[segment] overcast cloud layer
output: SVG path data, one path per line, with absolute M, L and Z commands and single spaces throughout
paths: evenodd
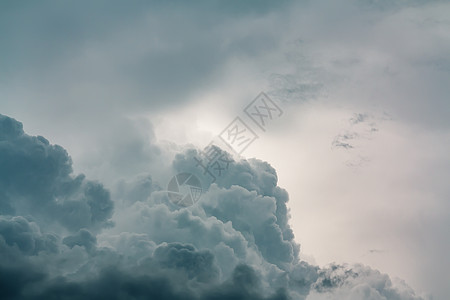
M 0 258 L 1 293 L 7 298 L 84 298 L 231 299 L 430 299 L 446 299 L 450 293 L 449 185 L 450 169 L 450 3 L 446 1 L 320 1 L 207 1 L 163 3 L 159 1 L 81 1 L 1 2 L 0 7 Z M 250 159 L 231 163 L 226 173 L 211 185 L 192 158 L 218 134 L 261 91 L 265 91 L 285 112 L 266 132 L 256 130 L 260 138 L 243 154 Z M 165 191 L 169 179 L 180 171 L 198 174 L 206 191 L 198 203 L 184 210 L 171 204 Z

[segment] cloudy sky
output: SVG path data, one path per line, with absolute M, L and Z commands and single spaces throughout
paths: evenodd
M 450 294 L 450 97 L 450 1 L 401 0 L 321 1 L 131 1 L 4 1 L 0 3 L 0 264 L 0 287 L 4 297 L 12 299 L 62 297 L 77 298 L 231 299 L 446 299 Z M 195 163 L 200 151 L 217 138 L 237 116 L 259 136 L 212 182 Z M 186 208 L 172 204 L 166 192 L 170 178 L 183 171 L 197 175 L 205 192 L 197 203 Z M 244 109 L 263 91 L 280 110 L 262 129 L 253 122 Z

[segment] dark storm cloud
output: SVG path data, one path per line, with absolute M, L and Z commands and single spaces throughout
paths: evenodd
M 74 235 L 68 236 L 63 239 L 63 243 L 69 247 L 72 248 L 75 246 L 84 246 L 86 250 L 90 251 L 91 249 L 95 249 L 97 241 L 95 236 L 92 235 L 89 231 L 85 229 L 81 229 Z
M 51 282 L 37 294 L 31 295 L 26 293 L 18 295 L 16 294 L 8 299 L 127 299 L 155 299 L 174 300 L 178 299 L 195 300 L 223 300 L 228 299 L 251 300 L 278 300 L 289 299 L 284 290 L 279 290 L 273 295 L 265 296 L 258 293 L 258 280 L 257 276 L 251 268 L 245 265 L 240 265 L 235 271 L 231 280 L 219 285 L 206 288 L 202 293 L 195 292 L 186 287 L 182 289 L 165 277 L 160 277 L 153 275 L 137 275 L 111 267 L 104 270 L 96 277 L 89 281 L 83 282 L 68 282 L 62 278 L 58 278 Z M 28 282 L 41 279 L 42 278 L 27 278 Z
M 10 218 L 2 216 L 0 216 L 0 237 L 3 250 L 6 246 L 20 250 L 21 253 L 28 255 L 35 255 L 42 251 L 48 251 L 53 253 L 57 251 L 57 244 L 58 240 L 56 236 L 51 234 L 42 234 L 37 224 L 29 221 L 20 216 Z
M 268 261 L 282 267 L 293 262 L 299 253 L 299 247 L 294 241 L 294 235 L 288 223 L 289 215 L 287 205 L 289 199 L 286 191 L 277 186 L 277 173 L 268 163 L 253 159 L 230 163 L 228 170 L 217 180 L 218 187 L 223 188 L 215 191 L 207 201 L 200 203 L 207 214 L 215 217 L 224 222 L 231 221 L 235 229 L 244 234 L 244 236 L 251 235 L 250 241 L 255 243 Z M 204 179 L 203 182 L 210 182 L 201 168 L 197 167 L 194 157 L 199 154 L 195 151 L 187 151 L 177 156 L 173 164 L 177 172 L 188 171 Z
M 221 283 L 217 280 L 219 270 L 213 254 L 207 250 L 200 251 L 191 245 L 176 243 L 163 244 L 154 249 L 153 256 L 149 251 L 140 263 L 134 264 L 120 259 L 114 263 L 114 254 L 109 250 L 99 248 L 95 251 L 91 251 L 96 238 L 84 229 L 75 235 L 64 238 L 63 243 L 70 247 L 83 246 L 90 255 L 85 265 L 96 264 L 96 268 L 88 271 L 77 270 L 83 274 L 78 280 L 63 276 L 50 276 L 46 274 L 45 259 L 52 259 L 56 265 L 61 258 L 67 260 L 62 245 L 54 252 L 55 245 L 43 247 L 41 252 L 31 251 L 39 235 L 35 233 L 33 239 L 30 237 L 33 230 L 25 219 L 17 216 L 11 220 L 0 222 L 0 249 L 3 256 L 0 260 L 0 282 L 2 299 L 95 299 L 103 298 L 114 299 L 226 299 L 287 299 L 286 293 L 280 290 L 270 297 L 263 296 L 260 291 L 261 280 L 257 272 L 247 265 L 237 265 L 231 278 Z M 46 258 L 44 251 L 54 255 Z M 104 260 L 108 261 L 105 266 L 101 264 Z M 30 260 L 26 257 L 35 258 L 35 260 Z M 39 229 L 35 223 L 35 231 Z M 7 240 L 7 245 L 1 242 Z M 24 234 L 30 235 L 24 238 Z
M 268 164 L 255 160 L 233 163 L 225 176 L 212 186 L 197 205 L 189 209 L 179 209 L 169 202 L 160 185 L 153 180 L 159 174 L 145 174 L 135 179 L 136 173 L 148 172 L 148 162 L 161 161 L 159 172 L 169 165 L 152 137 L 146 138 L 123 119 L 134 113 L 146 113 L 189 103 L 198 91 L 206 94 L 224 78 L 229 62 L 248 62 L 258 65 L 257 71 L 269 72 L 270 95 L 286 101 L 308 101 L 331 95 L 352 81 L 348 103 L 354 104 L 368 98 L 399 112 L 413 124 L 448 128 L 449 105 L 447 20 L 434 12 L 445 12 L 445 7 L 432 6 L 441 1 L 368 1 L 335 2 L 329 1 L 227 1 L 172 2 L 152 1 L 86 1 L 44 2 L 18 1 L 0 2 L 0 110 L 34 121 L 33 130 L 47 129 L 53 134 L 72 138 L 77 146 L 88 153 L 87 166 L 107 165 L 105 174 L 97 176 L 105 184 L 124 176 L 119 186 L 112 185 L 112 196 L 101 184 L 73 174 L 70 158 L 63 148 L 50 144 L 45 138 L 25 135 L 20 123 L 3 116 L 0 121 L 0 283 L 3 298 L 143 298 L 148 297 L 174 299 L 263 299 L 267 294 L 283 299 L 289 295 L 296 299 L 417 299 L 413 291 L 372 270 L 352 267 L 348 273 L 341 268 L 321 269 L 298 261 L 299 246 L 288 223 L 287 192 L 277 186 L 277 174 Z M 184 153 L 174 161 L 174 170 L 203 174 L 192 165 L 192 157 Z M 264 55 L 287 57 L 287 73 L 273 61 L 261 59 Z M 114 219 L 119 225 L 108 229 L 113 212 L 112 197 L 122 208 L 115 211 Z M 353 146 L 346 136 L 340 146 Z M 204 287 L 205 279 L 211 279 L 210 289 Z M 448 227 L 443 221 L 438 232 Z M 226 82 L 219 90 L 229 89 Z
M 24 133 L 20 122 L 0 114 L 0 169 L 1 213 L 8 215 L 26 215 L 30 214 L 37 219 L 53 220 L 70 230 L 77 230 L 84 227 L 89 228 L 100 228 L 108 225 L 108 219 L 112 216 L 113 206 L 109 193 L 101 184 L 85 180 L 83 175 L 73 176 L 72 171 L 72 162 L 66 151 L 60 146 L 52 145 L 44 138 L 30 136 Z
M 408 300 L 422 299 L 405 285 L 394 284 L 388 276 L 364 267 L 334 266 L 322 269 L 300 261 L 299 250 L 288 223 L 287 192 L 277 186 L 277 173 L 269 164 L 255 159 L 231 162 L 227 175 L 209 187 L 199 202 L 189 208 L 180 208 L 173 205 L 157 183 L 145 175 L 120 183 L 116 189 L 122 206 L 110 220 L 113 208 L 109 193 L 102 185 L 72 174 L 70 158 L 64 149 L 50 144 L 45 138 L 25 135 L 20 122 L 2 115 L 0 121 L 0 188 L 4 196 L 0 220 L 0 286 L 2 299 L 189 299 L 196 300 L 217 299 L 267 300 L 298 299 L 325 299 L 334 298 Z M 187 150 L 177 156 L 172 166 L 178 170 L 198 172 L 190 159 L 197 150 Z M 58 230 L 54 219 L 73 232 Z
M 236 223 L 236 231 L 227 229 L 230 215 L 224 213 L 229 207 L 216 208 L 205 220 L 186 211 L 167 215 L 167 221 L 175 220 L 186 237 L 186 229 L 193 232 L 187 239 L 201 245 L 200 241 L 209 239 L 214 242 L 203 242 L 203 251 L 190 244 L 177 242 L 167 242 L 172 234 L 174 241 L 182 239 L 174 229 L 166 226 L 162 229 L 158 226 L 146 229 L 152 231 L 143 236 L 129 239 L 123 255 L 112 248 L 99 247 L 96 236 L 90 231 L 83 228 L 64 238 L 41 232 L 52 228 L 52 218 L 57 218 L 60 223 L 73 230 L 87 224 L 85 220 L 89 219 L 93 221 L 107 219 L 113 208 L 104 199 L 109 199 L 109 193 L 98 184 L 86 181 L 83 176 L 73 177 L 70 158 L 62 147 L 52 145 L 42 137 L 31 137 L 24 133 L 21 124 L 14 119 L 2 116 L 0 124 L 1 143 L 2 189 L 8 197 L 10 209 L 8 213 L 17 217 L 2 217 L 0 224 L 0 238 L 3 257 L 9 259 L 0 261 L 1 272 L 0 283 L 7 285 L 10 275 L 19 279 L 2 294 L 7 299 L 37 298 L 48 299 L 65 297 L 70 299 L 108 297 L 114 299 L 129 299 L 145 297 L 163 299 L 287 299 L 286 291 L 266 292 L 275 296 L 263 296 L 260 291 L 262 283 L 261 272 L 238 262 L 251 258 L 245 255 L 247 245 L 239 230 L 250 239 L 254 232 L 245 228 L 253 222 L 259 246 L 264 250 L 261 229 L 271 231 L 276 221 L 272 216 L 276 208 L 275 202 L 269 198 L 261 210 L 269 209 L 268 216 L 263 216 L 261 220 L 251 220 L 248 225 Z M 135 182 L 119 189 L 121 197 L 135 199 L 124 203 L 145 203 L 154 190 L 159 190 L 158 185 L 153 183 L 150 177 L 138 177 Z M 216 256 L 225 250 L 215 247 L 215 251 L 207 250 L 204 246 L 227 243 L 227 238 L 236 251 L 226 253 L 242 257 L 237 260 L 232 260 L 230 277 L 223 273 L 226 260 L 217 261 Z M 248 180 L 249 186 L 260 191 L 264 181 L 273 181 L 267 192 L 272 194 L 276 183 L 269 173 L 275 171 L 267 165 L 261 170 L 269 168 L 266 176 L 263 171 L 258 175 L 248 164 L 245 169 L 256 176 Z M 244 195 L 250 200 L 257 195 L 244 189 L 233 192 L 225 198 Z M 129 259 L 120 258 L 131 249 L 141 249 Z M 19 215 L 23 213 L 31 216 L 37 222 L 31 222 Z M 73 267 L 75 272 L 69 278 L 64 274 Z M 80 192 L 85 196 L 80 199 L 70 200 Z M 45 212 L 32 205 L 38 204 L 47 208 Z M 287 264 L 293 259 L 291 244 L 289 258 Z M 155 221 L 162 221 L 161 211 L 156 211 L 160 216 Z M 273 235 L 281 235 L 281 231 L 274 230 Z M 213 215 L 215 226 L 209 226 Z M 221 230 L 223 237 L 216 236 Z M 275 238 L 276 243 L 284 244 Z M 236 235 L 237 240 L 229 235 Z M 156 245 L 150 238 L 155 238 Z M 63 205 L 66 200 L 69 204 Z

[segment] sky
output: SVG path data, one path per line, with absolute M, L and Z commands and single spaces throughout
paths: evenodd
M 3 296 L 10 299 L 77 298 L 231 299 L 446 299 L 450 294 L 450 184 L 450 55 L 450 1 L 395 0 L 293 1 L 135 1 L 3 1 L 0 5 L 0 248 L 0 284 Z M 197 203 L 183 208 L 172 203 L 167 193 L 169 180 L 181 172 L 196 175 L 204 191 Z M 212 141 L 228 153 L 228 167 L 213 181 L 195 161 Z M 238 154 L 221 141 L 237 116 L 258 137 Z M 245 111 L 261 94 L 279 110 L 260 128 Z

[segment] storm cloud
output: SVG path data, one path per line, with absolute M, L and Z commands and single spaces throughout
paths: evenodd
M 131 1 L 26 1 L 3 1 L 0 5 L 0 114 L 0 130 L 0 206 L 1 288 L 4 298 L 127 298 L 240 299 L 387 299 L 448 298 L 450 270 L 449 210 L 450 104 L 449 100 L 450 6 L 447 0 L 281 1 Z M 264 132 L 254 127 L 259 137 L 244 153 L 249 159 L 235 159 L 213 184 L 193 158 L 238 115 L 253 126 L 242 110 L 263 90 L 285 112 Z M 194 173 L 201 181 L 204 193 L 194 206 L 179 208 L 167 196 L 167 183 L 176 173 Z M 404 278 L 417 293 L 395 277 Z M 361 262 L 383 272 L 353 263 Z
M 1 206 L 3 215 L 31 215 L 35 218 L 55 221 L 66 229 L 71 231 L 83 228 L 98 229 L 107 226 L 113 211 L 113 203 L 110 198 L 110 194 L 100 183 L 85 180 L 84 175 L 75 176 L 72 172 L 72 161 L 66 151 L 60 146 L 52 145 L 42 136 L 33 137 L 25 134 L 22 128 L 22 124 L 13 119 L 0 115 L 0 122 L 1 133 L 0 138 L 0 184 L 2 197 Z
M 288 193 L 277 185 L 277 173 L 268 163 L 253 159 L 232 162 L 226 176 L 208 187 L 199 202 L 188 208 L 180 208 L 173 204 L 162 189 L 147 176 L 120 183 L 115 194 L 121 209 L 114 211 L 114 196 L 99 183 L 92 182 L 72 173 L 70 157 L 62 147 L 53 145 L 42 137 L 29 136 L 23 131 L 21 122 L 2 115 L 0 120 L 1 186 L 2 190 L 0 228 L 0 284 L 3 299 L 96 299 L 100 298 L 121 299 L 326 299 L 330 298 L 373 299 L 422 299 L 405 285 L 393 283 L 388 276 L 363 266 L 333 266 L 323 269 L 299 260 L 299 247 L 289 226 Z M 192 155 L 198 150 L 190 149 L 178 154 L 172 164 L 174 170 L 195 171 Z

